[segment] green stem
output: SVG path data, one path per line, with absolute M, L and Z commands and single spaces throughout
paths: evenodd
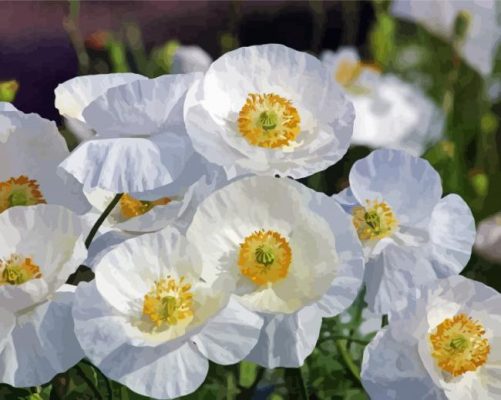
M 360 383 L 360 373 L 358 368 L 354 362 L 347 348 L 347 341 L 343 339 L 336 339 L 335 342 L 337 349 L 340 354 L 343 361 L 345 365 L 355 379 Z
M 309 400 L 307 389 L 301 369 L 302 368 L 285 368 L 285 372 L 284 376 L 289 393 L 289 398 L 295 400 Z
M 113 199 L 104 211 L 100 216 L 92 228 L 87 237 L 85 241 L 85 244 L 86 248 L 89 248 L 92 241 L 98 230 L 107 217 L 118 203 L 120 199 L 123 195 L 123 193 L 118 193 Z

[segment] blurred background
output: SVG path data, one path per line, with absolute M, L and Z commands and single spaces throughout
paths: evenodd
M 175 53 L 180 45 L 200 45 L 213 59 L 236 47 L 267 43 L 280 43 L 318 56 L 324 49 L 335 50 L 345 46 L 355 46 L 363 60 L 378 67 L 385 73 L 393 73 L 423 90 L 445 114 L 444 136 L 422 155 L 440 172 L 445 193 L 459 193 L 473 210 L 477 224 L 501 210 L 501 132 L 499 122 L 501 111 L 500 92 L 501 58 L 498 50 L 491 76 L 482 76 L 459 58 L 455 48 L 417 24 L 396 19 L 390 12 L 390 1 L 234 1 L 50 2 L 2 2 L 0 16 L 0 83 L 0 96 L 25 112 L 35 112 L 58 123 L 70 146 L 76 146 L 76 140 L 65 129 L 54 105 L 54 90 L 58 84 L 78 75 L 130 71 L 153 77 L 171 72 Z M 356 364 L 360 365 L 363 348 L 377 328 L 364 330 L 363 302 L 360 298 L 342 318 L 324 322 L 320 343 L 302 370 L 308 376 L 310 399 L 367 399 L 354 374 L 342 364 L 333 337 L 351 335 L 349 347 Z M 291 398 L 280 371 L 265 371 L 250 363 L 245 362 L 233 367 L 212 366 L 206 384 L 189 399 L 274 399 Z M 313 188 L 331 195 L 347 187 L 348 173 L 353 163 L 371 152 L 367 147 L 353 146 L 342 161 L 303 182 Z M 484 252 L 475 251 L 463 274 L 501 290 L 500 250 L 497 257 Z M 55 392 L 62 390 L 60 398 L 89 399 L 86 382 L 70 371 L 54 381 Z M 141 399 L 117 384 L 107 388 L 99 373 L 85 365 L 98 387 L 118 393 L 116 398 Z M 0 398 L 23 398 L 19 393 L 0 385 Z M 499 241 L 495 247 L 501 248 L 501 216 L 497 221 Z

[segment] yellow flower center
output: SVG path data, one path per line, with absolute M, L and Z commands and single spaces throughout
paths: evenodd
M 124 194 L 120 199 L 120 210 L 121 214 L 124 219 L 128 219 L 142 215 L 148 212 L 156 206 L 161 205 L 167 205 L 171 200 L 170 198 L 166 197 L 151 201 L 139 200 L 128 194 Z
M 24 257 L 13 253 L 8 259 L 4 260 L 0 259 L 0 285 L 19 285 L 33 279 L 41 278 L 42 275 L 38 266 L 34 263 L 30 257 Z
M 297 110 L 290 101 L 273 93 L 263 94 L 250 93 L 246 101 L 239 114 L 238 121 L 238 128 L 243 137 L 252 145 L 268 148 L 279 148 L 287 146 L 296 139 L 300 132 L 300 117 Z
M 240 250 L 238 260 L 238 265 L 241 273 L 258 285 L 273 283 L 287 276 L 292 257 L 291 249 L 287 240 L 277 232 L 270 230 L 266 231 L 260 230 L 254 232 L 245 238 L 244 242 L 240 244 Z
M 372 201 L 367 200 L 366 207 L 357 206 L 352 208 L 352 220 L 360 240 L 378 240 L 391 235 L 398 226 L 398 222 L 390 206 L 384 201 L 380 202 L 376 200 Z
M 435 359 L 439 368 L 455 377 L 463 374 L 469 371 L 474 371 L 485 363 L 488 357 L 490 350 L 490 346 L 488 340 L 484 337 L 485 331 L 484 327 L 478 322 L 473 321 L 470 317 L 465 314 L 459 314 L 451 318 L 446 319 L 436 327 L 435 332 L 429 335 L 431 345 L 432 355 Z
M 23 175 L 16 178 L 13 177 L 6 181 L 0 183 L 0 213 L 14 206 L 26 206 L 40 204 L 45 204 L 46 202 L 40 190 L 39 185 L 36 180 L 31 180 Z
M 172 326 L 177 324 L 181 321 L 188 324 L 193 318 L 193 296 L 191 292 L 191 284 L 185 282 L 185 278 L 182 276 L 177 280 L 170 276 L 165 277 L 167 278 L 156 281 L 153 287 L 144 297 L 143 310 L 143 314 L 149 318 L 157 327 L 163 326 Z

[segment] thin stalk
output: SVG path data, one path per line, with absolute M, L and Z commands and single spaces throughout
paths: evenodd
M 351 357 L 346 345 L 347 344 L 346 340 L 342 339 L 335 340 L 336 347 L 341 356 L 342 359 L 345 365 L 357 382 L 360 383 L 360 372 L 358 368 Z
M 104 211 L 100 216 L 92 228 L 87 237 L 85 241 L 85 244 L 86 248 L 89 248 L 92 241 L 98 230 L 107 217 L 118 203 L 120 199 L 123 195 L 123 193 L 118 193 L 113 199 Z

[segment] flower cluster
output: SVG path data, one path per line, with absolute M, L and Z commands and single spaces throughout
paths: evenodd
M 470 209 L 457 194 L 442 195 L 442 183 L 437 171 L 419 155 L 442 134 L 443 115 L 418 89 L 361 61 L 351 49 L 317 57 L 279 45 L 263 45 L 236 49 L 211 62 L 206 57 L 187 73 L 171 74 L 152 79 L 136 74 L 89 75 L 68 80 L 56 89 L 56 107 L 82 142 L 70 153 L 55 124 L 33 114 L 25 114 L 6 103 L 0 104 L 0 360 L 0 381 L 17 387 L 39 386 L 85 357 L 106 376 L 141 394 L 166 400 L 194 392 L 205 380 L 210 361 L 224 366 L 247 360 L 267 368 L 300 367 L 316 346 L 323 320 L 344 312 L 365 287 L 365 300 L 373 314 L 389 316 L 390 324 L 379 332 L 365 351 L 361 379 L 372 399 L 462 398 L 466 386 L 474 398 L 494 398 L 501 388 L 498 347 L 501 336 L 501 295 L 484 285 L 458 276 L 469 260 L 475 237 L 475 225 Z M 294 180 L 311 176 L 339 162 L 353 142 L 380 148 L 353 164 L 346 189 L 331 197 Z M 94 277 L 88 282 L 75 282 L 68 278 L 81 264 L 93 269 Z M 177 63 L 183 69 L 182 53 Z

